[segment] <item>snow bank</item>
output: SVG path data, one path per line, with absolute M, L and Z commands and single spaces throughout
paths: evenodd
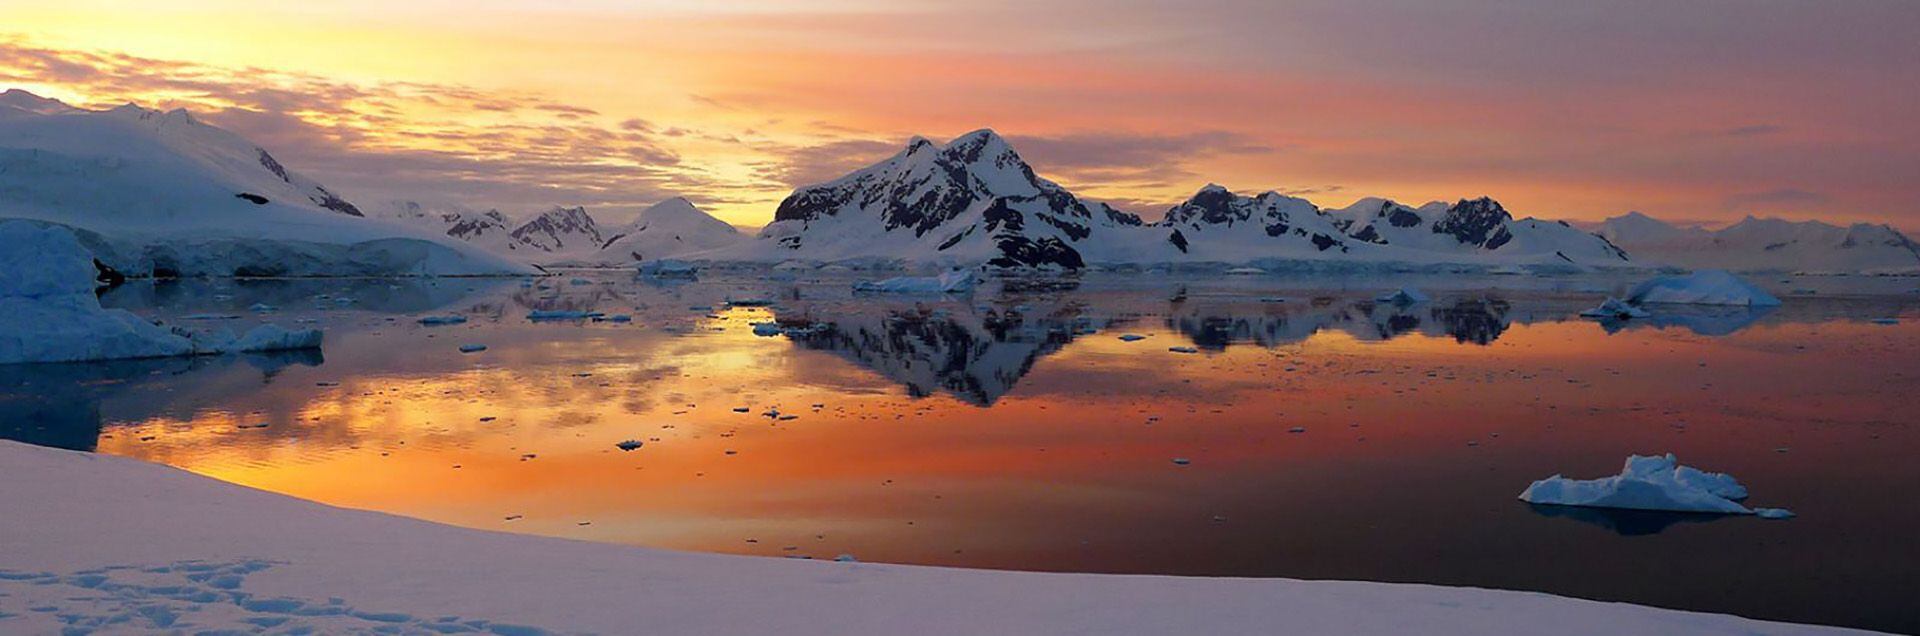
M 1710 473 L 1679 464 L 1674 454 L 1662 456 L 1629 456 L 1620 475 L 1590 480 L 1573 480 L 1557 475 L 1534 482 L 1518 496 L 1522 501 L 1537 504 L 1660 511 L 1726 514 L 1756 514 L 1756 510 L 1750 509 L 1738 502 L 1747 498 L 1749 492 L 1733 476 L 1723 473 Z M 1768 512 L 1768 517 L 1773 518 L 1781 512 L 1774 509 L 1760 509 Z
M 1621 320 L 1647 317 L 1651 314 L 1645 310 L 1613 297 L 1609 297 L 1595 308 L 1580 312 L 1580 316 L 1590 318 Z
M 465 529 L 300 501 L 140 461 L 0 442 L 0 462 L 10 476 L 0 486 L 0 633 L 52 633 L 93 625 L 109 631 L 255 631 L 264 623 L 276 631 L 421 633 L 465 629 L 496 633 L 596 632 L 601 633 L 841 635 L 892 634 L 1409 634 L 1841 634 L 1849 630 L 1756 621 L 1737 617 L 1579 600 L 1536 593 L 1362 582 L 1030 573 L 683 553 Z
M 872 293 L 923 294 L 965 293 L 972 291 L 978 282 L 973 270 L 952 270 L 933 277 L 897 277 L 876 281 L 862 281 L 854 284 L 854 291 Z
M 1722 270 L 1700 270 L 1685 276 L 1666 276 L 1653 278 L 1636 286 L 1628 295 L 1628 302 L 1638 305 L 1653 303 L 1752 306 L 1777 306 L 1782 303 L 1778 298 L 1734 275 Z
M 0 278 L 0 364 L 101 360 L 189 355 L 195 352 L 193 341 L 124 310 L 102 308 L 94 294 L 96 270 L 92 256 L 68 229 L 19 221 L 0 222 Z

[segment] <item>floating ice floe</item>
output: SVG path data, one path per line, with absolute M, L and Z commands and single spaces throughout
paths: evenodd
M 1733 476 L 1723 473 L 1710 473 L 1679 464 L 1674 454 L 1661 456 L 1630 456 L 1619 475 L 1589 480 L 1574 480 L 1558 475 L 1534 482 L 1518 496 L 1520 500 L 1534 504 L 1676 512 L 1752 515 L 1770 519 L 1790 518 L 1792 513 L 1782 509 L 1761 508 L 1751 509 L 1739 503 L 1748 497 L 1748 491 Z
M 643 446 L 643 442 L 636 440 L 629 439 L 618 443 L 616 447 L 623 451 L 630 451 L 638 449 Z
M 1145 339 L 1148 336 L 1137 334 L 1133 334 L 1129 333 L 1118 336 L 1118 339 L 1125 342 L 1132 342 Z
M 1684 276 L 1665 276 L 1653 278 L 1634 287 L 1625 300 L 1638 306 L 1653 303 L 1752 306 L 1777 306 L 1782 303 L 1778 298 L 1738 277 L 1724 270 L 1700 270 Z
M 462 353 L 476 353 L 488 350 L 488 346 L 483 344 L 464 344 L 459 347 L 459 351 Z
M 898 277 L 875 281 L 864 281 L 855 283 L 853 288 L 857 292 L 911 294 L 957 294 L 971 292 L 978 281 L 972 270 L 952 270 L 933 277 Z
M 780 335 L 784 332 L 782 328 L 778 323 L 772 322 L 758 322 L 751 325 L 753 333 L 757 336 L 766 337 L 771 337 Z
M 1263 269 L 1255 267 L 1237 267 L 1228 269 L 1224 273 L 1228 275 L 1264 275 L 1270 273 Z
M 1645 310 L 1613 297 L 1608 297 L 1605 301 L 1595 308 L 1580 312 L 1580 316 L 1590 318 L 1620 320 L 1649 317 L 1650 313 Z
M 725 301 L 726 305 L 734 307 L 765 307 L 774 304 L 772 299 L 761 297 L 748 297 L 750 298 L 734 299 L 730 298 Z
M 1380 295 L 1375 298 L 1376 302 L 1387 304 L 1403 306 L 1429 302 L 1431 298 L 1420 291 L 1409 288 L 1403 288 L 1392 292 Z
M 1187 346 L 1174 346 L 1168 348 L 1168 351 L 1176 353 L 1189 354 L 1194 354 L 1199 352 L 1198 348 Z
M 465 324 L 468 320 L 465 316 L 455 315 L 437 315 L 421 317 L 416 321 L 420 324 L 429 326 L 450 325 Z

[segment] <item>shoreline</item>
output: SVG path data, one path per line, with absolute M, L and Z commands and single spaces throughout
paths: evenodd
M 248 488 L 142 461 L 0 441 L 0 462 L 8 473 L 0 488 L 0 631 L 35 633 L 88 623 L 115 629 L 281 629 L 305 625 L 326 632 L 384 627 L 411 630 L 511 633 L 635 632 L 717 634 L 1227 633 L 1468 634 L 1506 633 L 1835 634 L 1869 632 L 1567 598 L 1540 593 L 1390 583 L 1014 572 L 689 553 L 461 528 L 386 514 L 338 508 Z

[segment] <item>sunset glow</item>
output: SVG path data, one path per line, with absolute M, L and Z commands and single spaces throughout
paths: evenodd
M 1413 2 L 1131 3 L 1116 7 L 1070 0 L 1042 3 L 720 2 L 568 3 L 561 9 L 534 2 L 341 2 L 304 6 L 205 0 L 160 4 L 90 0 L 58 3 L 8 1 L 0 49 L 0 83 L 95 107 L 127 102 L 190 109 L 257 142 L 356 200 L 449 200 L 521 214 L 552 204 L 584 205 L 615 219 L 670 195 L 686 195 L 731 223 L 757 228 L 792 187 L 825 179 L 889 155 L 913 135 L 944 138 L 981 127 L 1006 134 L 1041 172 L 1087 196 L 1152 216 L 1206 183 L 1294 192 L 1330 207 L 1371 195 L 1415 202 L 1490 194 L 1522 215 L 1592 220 L 1636 209 L 1669 219 L 1721 222 L 1749 214 L 1913 225 L 1920 159 L 1919 10 L 1906 3 L 1636 6 L 1557 1 L 1516 8 L 1476 2 L 1440 10 Z

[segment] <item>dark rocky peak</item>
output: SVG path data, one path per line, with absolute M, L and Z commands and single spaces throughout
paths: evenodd
M 1445 215 L 1432 226 L 1433 233 L 1451 235 L 1464 244 L 1474 245 L 1486 249 L 1496 249 L 1511 240 L 1512 236 L 1506 225 L 1512 218 L 1511 214 L 1500 204 L 1489 197 L 1483 197 L 1476 199 L 1463 199 L 1449 207 Z

